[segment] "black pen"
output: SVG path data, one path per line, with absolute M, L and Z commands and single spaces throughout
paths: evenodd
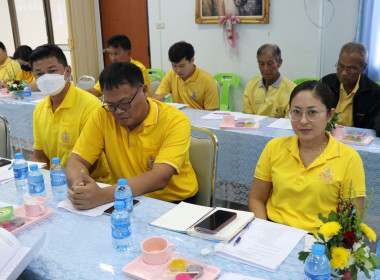
M 249 221 L 243 229 L 240 235 L 236 240 L 237 241 L 235 241 L 233 246 L 236 246 L 241 240 L 243 236 L 249 227 L 252 221 L 250 221 L 250 223 Z

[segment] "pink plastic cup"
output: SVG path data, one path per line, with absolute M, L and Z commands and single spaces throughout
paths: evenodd
M 145 263 L 149 265 L 159 265 L 163 264 L 168 261 L 169 257 L 175 252 L 176 248 L 174 244 L 168 242 L 168 240 L 162 237 L 157 236 L 153 236 L 146 239 L 141 243 L 142 254 L 142 258 Z

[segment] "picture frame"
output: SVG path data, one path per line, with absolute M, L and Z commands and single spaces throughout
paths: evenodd
M 240 19 L 240 23 L 269 23 L 269 12 L 270 0 L 196 0 L 196 5 L 195 22 L 205 24 L 218 23 L 220 18 L 222 18 L 227 15 L 235 15 Z

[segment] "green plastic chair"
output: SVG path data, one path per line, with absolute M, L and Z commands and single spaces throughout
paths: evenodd
M 220 110 L 225 111 L 232 111 L 234 105 L 234 101 L 239 85 L 240 79 L 238 75 L 231 73 L 219 73 L 214 76 L 214 79 L 222 86 L 221 90 L 220 99 Z M 233 93 L 232 103 L 230 107 L 229 101 L 230 99 L 229 94 L 231 85 L 232 87 L 233 85 L 235 89 Z
M 149 76 L 151 81 L 160 80 L 160 81 L 164 78 L 165 74 L 165 72 L 163 70 L 159 69 L 155 69 L 151 68 L 153 69 L 147 69 Z
M 376 83 L 380 85 L 380 81 L 378 82 Z
M 300 78 L 293 81 L 296 85 L 298 85 L 306 81 L 313 80 L 321 80 L 317 78 Z

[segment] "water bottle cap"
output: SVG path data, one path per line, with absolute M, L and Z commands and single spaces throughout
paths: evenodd
M 60 158 L 58 157 L 54 157 L 53 159 L 52 157 L 52 162 L 53 164 L 57 164 L 60 163 Z
M 33 171 L 37 171 L 38 169 L 38 165 L 36 164 L 31 164 L 30 166 L 30 170 Z
M 312 254 L 317 256 L 321 256 L 325 254 L 325 246 L 321 244 L 316 244 L 312 245 Z
M 126 206 L 125 205 L 124 201 L 116 201 L 114 204 L 114 208 L 118 210 L 122 209 Z
M 118 179 L 118 185 L 121 186 L 126 186 L 127 182 L 128 181 L 124 178 L 120 178 L 122 179 Z
M 23 159 L 23 153 L 16 153 L 15 156 L 16 159 Z

